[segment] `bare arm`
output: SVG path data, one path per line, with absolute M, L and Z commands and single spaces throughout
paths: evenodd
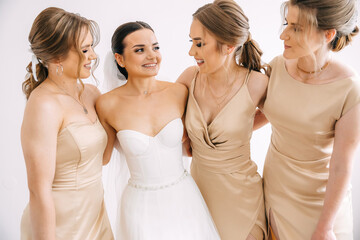
M 268 123 L 269 122 L 265 115 L 262 113 L 260 109 L 257 109 L 255 115 L 253 127 L 253 131 L 254 131 L 262 127 Z
M 52 185 L 55 173 L 56 159 L 57 136 L 62 122 L 62 112 L 59 106 L 54 100 L 47 97 L 31 96 L 26 107 L 21 132 L 21 141 L 27 170 L 28 186 L 30 193 L 30 199 L 29 204 L 33 238 L 40 240 L 55 240 L 56 218 L 54 203 L 52 195 Z
M 99 119 L 107 134 L 108 139 L 106 148 L 105 149 L 103 156 L 103 165 L 104 165 L 108 164 L 111 158 L 112 153 L 114 146 L 116 138 L 116 131 L 108 122 L 108 117 L 111 112 L 109 110 L 109 104 L 106 102 L 110 99 L 106 99 L 103 94 L 96 102 L 96 109 Z
M 335 236 L 333 232 L 333 228 L 336 215 L 347 192 L 351 177 L 352 164 L 353 162 L 355 152 L 360 141 L 360 103 L 339 119 L 335 127 L 335 134 L 334 147 L 330 162 L 329 178 L 327 185 L 323 209 L 315 231 L 312 237 L 312 240 L 323 239 L 335 239 Z
M 184 70 L 184 72 L 180 75 L 176 81 L 178 83 L 180 83 L 184 85 L 189 89 L 192 81 L 194 78 L 198 70 L 197 66 L 191 66 Z
M 188 93 L 189 95 L 188 87 L 190 86 L 190 82 L 189 78 L 191 73 L 195 70 L 194 67 L 190 67 L 184 71 L 177 81 L 178 84 L 177 91 L 179 97 L 179 101 L 182 107 L 183 111 L 182 120 L 184 128 L 182 140 L 182 145 L 183 155 L 189 157 L 193 156 L 192 155 L 192 151 L 190 143 L 190 139 L 188 136 L 185 123 L 185 119 L 187 106 Z

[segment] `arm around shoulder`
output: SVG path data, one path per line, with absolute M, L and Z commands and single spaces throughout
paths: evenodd
M 176 81 L 178 83 L 180 83 L 184 85 L 189 89 L 192 81 L 196 75 L 196 74 L 198 71 L 198 67 L 196 66 L 191 66 L 184 70 L 182 74 L 180 75 Z

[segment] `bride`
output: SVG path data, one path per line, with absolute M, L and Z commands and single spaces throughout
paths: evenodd
M 122 194 L 119 208 L 116 235 L 117 239 L 136 240 L 157 239 L 187 240 L 198 239 L 220 239 L 206 205 L 194 181 L 184 168 L 182 161 L 182 137 L 184 132 L 182 121 L 188 93 L 186 88 L 181 84 L 155 80 L 160 67 L 161 57 L 157 40 L 151 27 L 146 23 L 137 21 L 126 23 L 118 27 L 112 37 L 112 48 L 118 69 L 127 80 L 125 84 L 101 96 L 96 103 L 96 107 L 100 120 L 108 134 L 108 143 L 104 153 L 104 165 L 109 162 L 115 142 L 118 140 L 121 150 L 124 154 L 130 171 L 130 178 Z

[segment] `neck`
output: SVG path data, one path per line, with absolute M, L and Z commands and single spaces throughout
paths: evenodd
M 129 76 L 128 79 L 127 85 L 135 94 L 142 95 L 147 95 L 153 91 L 154 90 L 154 86 L 156 82 L 156 81 L 155 77 L 143 78 L 133 78 Z
M 314 56 L 310 55 L 299 58 L 297 62 L 297 68 L 303 72 L 304 73 L 309 73 L 307 74 L 314 73 L 318 73 L 325 69 L 330 60 L 330 56 L 329 52 L 325 53 L 315 53 Z
M 73 96 L 77 96 L 78 94 L 78 83 L 77 79 L 73 78 L 68 78 L 64 76 L 59 76 L 55 74 L 49 74 L 48 76 L 48 80 L 49 79 L 55 83 L 55 85 Z

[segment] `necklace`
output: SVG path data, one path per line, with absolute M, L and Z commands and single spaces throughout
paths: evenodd
M 48 78 L 49 80 L 55 84 L 58 89 L 59 89 L 64 93 L 72 98 L 78 103 L 81 105 L 85 114 L 88 114 L 88 111 L 84 104 L 80 101 L 81 99 L 81 94 L 79 98 L 80 98 L 79 100 L 77 99 L 66 91 L 66 90 L 58 85 L 55 81 L 50 78 Z
M 221 107 L 221 106 L 228 97 L 230 95 L 228 95 L 232 89 L 233 86 L 236 81 L 236 79 L 233 81 L 224 93 L 224 94 L 220 96 L 216 96 L 213 91 L 209 83 L 208 77 L 207 79 L 206 77 L 207 84 L 207 88 L 208 88 L 210 93 L 214 99 L 217 105 L 217 108 L 220 109 Z M 228 74 L 226 74 L 227 80 L 227 82 L 229 82 L 228 78 Z M 220 98 L 220 102 L 219 100 Z
M 298 66 L 298 64 L 297 62 L 296 68 L 302 72 L 306 74 L 310 74 L 309 75 L 316 73 L 319 73 L 326 69 L 330 62 L 330 61 L 326 62 L 319 70 L 311 71 L 306 71 L 302 69 Z

